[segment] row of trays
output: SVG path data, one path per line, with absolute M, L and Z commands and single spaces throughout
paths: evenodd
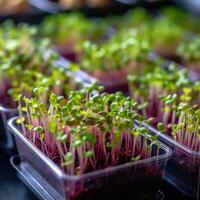
M 128 189 L 134 192 L 136 199 L 147 199 L 154 196 L 159 187 L 161 179 L 163 175 L 165 180 L 172 185 L 179 191 L 185 195 L 192 198 L 193 194 L 198 199 L 200 175 L 200 168 L 198 160 L 200 159 L 200 153 L 193 151 L 178 143 L 171 138 L 165 135 L 148 125 L 144 124 L 152 134 L 157 136 L 161 142 L 161 148 L 160 155 L 158 156 L 132 163 L 125 164 L 121 166 L 90 173 L 79 177 L 68 176 L 54 163 L 46 156 L 22 134 L 22 131 L 16 123 L 16 117 L 9 120 L 12 117 L 17 115 L 17 109 L 10 109 L 0 106 L 1 116 L 1 130 L 0 137 L 1 145 L 6 149 L 9 154 L 13 154 L 13 150 L 17 147 L 19 153 L 19 157 L 14 157 L 11 161 L 12 164 L 19 173 L 21 178 L 38 194 L 40 198 L 52 200 L 55 199 L 64 199 L 68 195 L 68 191 L 79 188 L 82 183 L 84 187 L 88 188 L 93 197 L 102 199 L 102 196 L 99 196 L 99 192 L 109 193 L 114 190 L 120 200 L 124 194 L 119 198 L 120 194 L 116 192 L 119 186 L 116 183 L 116 189 L 114 186 L 117 181 L 125 181 L 127 191 L 128 193 Z M 74 75 L 77 81 L 82 82 L 86 85 L 88 85 L 97 80 L 89 75 L 82 71 L 78 71 Z M 147 177 L 145 174 L 145 170 L 147 166 L 153 166 L 156 162 L 159 169 L 153 176 Z M 66 66 L 70 63 L 62 58 L 58 62 L 61 67 Z M 106 185 L 106 188 L 102 189 L 102 185 Z M 146 193 L 149 196 L 141 196 Z M 134 170 L 134 174 L 129 174 Z

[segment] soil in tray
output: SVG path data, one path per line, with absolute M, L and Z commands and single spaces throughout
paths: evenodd
M 85 179 L 85 182 L 80 182 L 79 186 L 77 183 L 76 186 L 77 192 L 72 195 L 71 196 L 70 200 L 134 200 L 155 200 L 156 193 L 157 193 L 161 182 L 161 178 L 163 174 L 160 168 L 156 168 L 155 164 L 149 164 L 144 166 L 134 166 L 128 169 L 122 169 L 119 171 L 114 172 L 110 174 L 99 175 L 90 179 Z
M 117 180 L 115 177 L 113 182 L 111 179 L 110 183 L 106 184 L 99 188 L 93 188 L 87 191 L 84 191 L 77 196 L 74 200 L 126 200 L 154 200 L 160 183 L 160 177 L 147 177 L 143 176 L 139 177 L 140 176 L 127 180 L 131 178 L 120 180 L 122 179 Z M 98 178 L 95 185 L 98 185 Z

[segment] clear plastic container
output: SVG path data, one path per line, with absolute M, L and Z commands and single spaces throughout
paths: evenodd
M 23 163 L 20 162 L 20 160 L 19 156 L 13 156 L 10 158 L 10 162 L 13 167 L 16 171 L 18 176 L 26 185 L 39 199 L 44 200 L 53 200 L 52 196 L 47 192 L 49 191 L 45 191 L 41 185 L 41 182 L 40 185 L 36 179 L 35 181 L 35 177 L 31 174 L 24 170 Z M 155 200 L 164 200 L 165 198 L 165 196 L 163 192 L 159 190 L 157 194 L 156 195 Z
M 15 137 L 21 161 L 21 167 L 23 171 L 33 175 L 34 178 L 53 199 L 82 200 L 96 200 L 127 199 L 125 200 L 135 199 L 139 200 L 154 199 L 157 192 L 166 167 L 167 161 L 171 155 L 171 150 L 167 147 L 161 144 L 160 154 L 156 156 L 157 147 L 153 145 L 153 153 L 151 158 L 129 163 L 92 172 L 79 176 L 71 176 L 66 174 L 25 137 L 15 123 L 16 118 L 12 118 L 8 123 L 9 130 L 12 132 Z
M 12 109 L 4 107 L 0 104 L 0 135 L 0 146 L 4 149 L 10 153 L 13 149 L 14 150 L 15 145 L 14 142 L 13 137 L 9 132 L 6 127 L 7 127 L 7 123 L 8 119 L 17 115 L 17 111 L 16 109 Z
M 194 151 L 193 151 L 185 146 L 177 142 L 170 137 L 164 134 L 159 132 L 155 129 L 151 127 L 147 126 L 151 131 L 153 134 L 158 135 L 160 141 L 169 146 L 172 150 L 172 156 L 168 163 L 166 170 L 165 176 L 165 180 L 175 187 L 178 190 L 184 194 L 198 200 L 200 199 L 200 152 Z

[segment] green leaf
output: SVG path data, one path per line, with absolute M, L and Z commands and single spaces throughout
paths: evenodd
M 165 131 L 164 130 L 164 126 L 163 123 L 159 122 L 157 125 L 157 129 L 161 132 Z
M 17 124 L 20 124 L 24 122 L 25 120 L 25 118 L 23 117 L 19 117 L 16 121 Z

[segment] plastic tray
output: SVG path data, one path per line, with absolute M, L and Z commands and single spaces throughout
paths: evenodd
M 20 162 L 20 160 L 19 156 L 13 156 L 10 158 L 10 162 L 13 168 L 16 170 L 17 174 L 17 175 L 22 181 L 39 199 L 44 200 L 53 200 L 53 197 L 50 195 L 49 195 L 48 191 L 45 191 L 42 187 L 38 182 L 39 181 L 35 180 L 34 176 L 26 171 L 23 167 L 23 163 Z M 155 200 L 164 200 L 165 198 L 165 196 L 162 191 L 159 190 L 157 194 L 156 195 Z
M 91 200 L 95 199 L 99 199 L 103 200 L 108 198 L 117 200 L 122 198 L 129 199 L 154 199 L 159 187 L 167 162 L 171 155 L 171 150 L 162 144 L 159 157 L 153 156 L 149 159 L 139 161 L 105 169 L 79 176 L 70 176 L 66 174 L 55 164 L 48 158 L 34 145 L 23 135 L 15 123 L 16 117 L 9 120 L 8 125 L 9 129 L 15 137 L 18 150 L 21 161 L 21 165 L 26 172 L 33 175 L 34 178 L 43 189 L 47 191 L 49 195 L 55 199 L 61 198 L 66 199 L 76 194 L 80 194 L 75 198 L 76 200 L 83 199 Z
M 38 178 L 39 176 L 35 170 L 31 168 L 31 172 L 26 170 L 26 168 L 23 163 L 20 162 L 20 160 L 19 156 L 13 156 L 10 158 L 10 162 L 13 167 L 16 171 L 18 176 L 39 199 L 48 200 L 54 200 L 54 199 L 58 200 L 62 200 L 64 199 L 57 194 L 56 196 L 56 191 L 54 191 L 55 196 L 51 196 L 48 192 L 49 191 L 44 190 L 41 183 L 45 184 L 49 184 L 47 183 L 45 183 L 40 176 L 40 184 L 35 178 L 36 173 Z M 50 185 L 48 186 L 49 190 L 53 191 L 53 189 Z
M 172 150 L 172 156 L 170 160 L 168 162 L 164 179 L 185 195 L 192 197 L 195 199 L 199 200 L 200 198 L 200 152 L 190 150 L 190 149 L 183 145 L 175 141 L 170 137 L 164 134 L 159 132 L 155 129 L 152 127 L 145 125 L 153 134 L 158 136 L 160 141 L 169 146 Z

